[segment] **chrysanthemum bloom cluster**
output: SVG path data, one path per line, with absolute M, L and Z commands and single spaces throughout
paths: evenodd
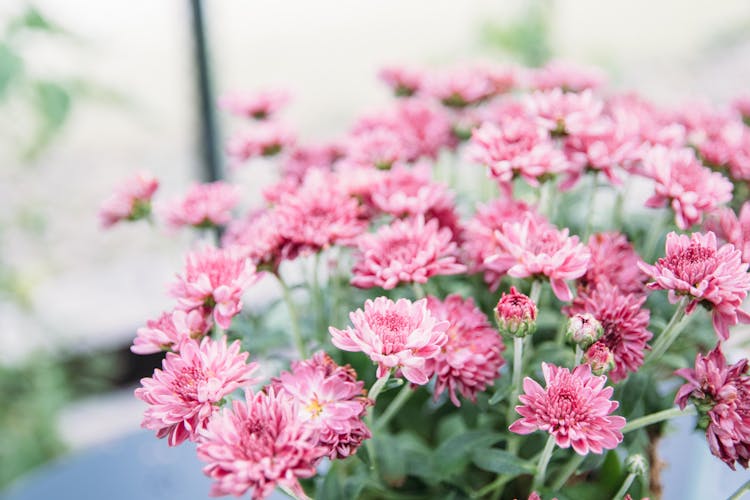
M 508 294 L 503 293 L 494 310 L 495 317 L 500 331 L 503 334 L 515 337 L 524 337 L 528 335 L 533 334 L 536 329 L 537 306 L 529 297 L 524 294 L 517 291 L 515 287 L 511 287 Z
M 731 243 L 718 247 L 715 233 L 693 233 L 689 236 L 672 232 L 667 235 L 665 257 L 659 259 L 654 266 L 643 263 L 638 265 L 655 281 L 646 285 L 651 289 L 662 289 L 668 291 L 668 297 L 671 303 L 676 303 L 680 297 L 687 297 L 689 301 L 686 308 L 688 314 L 692 313 L 699 304 L 705 304 L 712 312 L 713 326 L 720 339 L 725 340 L 729 337 L 729 328 L 739 322 L 750 323 L 750 315 L 741 309 L 741 305 L 750 289 L 750 274 L 748 274 L 748 264 L 741 261 L 741 254 Z
M 432 316 L 440 320 L 448 321 L 447 341 L 438 355 L 427 362 L 428 371 L 433 372 L 436 378 L 434 394 L 436 400 L 446 389 L 454 406 L 461 406 L 457 393 L 472 401 L 476 401 L 476 394 L 485 390 L 499 375 L 499 371 L 505 362 L 502 356 L 504 344 L 481 310 L 477 308 L 471 298 L 465 299 L 458 295 L 454 294 L 448 296 L 442 301 L 435 297 L 428 297 L 428 308 Z
M 228 328 L 232 319 L 242 308 L 241 298 L 244 290 L 258 279 L 254 265 L 235 248 L 222 249 L 213 247 L 208 247 L 188 254 L 184 272 L 171 287 L 171 294 L 178 300 L 178 308 L 187 311 L 205 307 L 212 313 L 215 321 L 221 328 Z
M 267 268 L 271 270 L 276 270 L 281 259 L 282 253 L 282 247 L 285 242 L 279 231 L 273 209 L 262 209 L 252 211 L 243 219 L 237 219 L 230 224 L 223 236 L 222 242 L 225 247 L 235 247 L 235 251 L 244 255 L 259 269 Z
M 466 272 L 466 266 L 457 261 L 457 245 L 452 240 L 452 232 L 447 228 L 440 228 L 436 219 L 426 222 L 421 215 L 414 218 L 393 221 L 390 225 L 381 227 L 376 233 L 362 235 L 358 242 L 359 255 L 352 271 L 351 285 L 363 288 L 379 286 L 387 290 L 392 289 L 402 283 L 426 283 L 429 278 L 436 275 L 451 275 Z
M 446 332 L 449 326 L 448 321 L 440 320 L 431 315 L 425 298 L 412 303 L 406 299 L 400 299 L 395 302 L 385 297 L 379 297 L 374 300 L 366 300 L 364 310 L 359 309 L 349 314 L 353 326 L 341 331 L 333 327 L 329 328 L 333 344 L 340 349 L 352 352 L 364 352 L 378 365 L 377 376 L 381 379 L 390 369 L 397 368 L 408 381 L 418 385 L 423 385 L 427 383 L 431 374 L 426 360 L 437 357 L 448 340 Z
M 518 397 L 523 404 L 515 409 L 522 417 L 508 427 L 513 433 L 528 434 L 537 430 L 542 430 L 554 436 L 556 444 L 563 448 L 573 447 L 576 453 L 584 455 L 590 452 L 600 454 L 605 450 L 616 448 L 623 438 L 621 431 L 625 424 L 625 419 L 619 416 L 611 415 L 620 404 L 611 400 L 614 388 L 605 386 L 606 376 L 592 376 L 589 365 L 580 365 L 572 371 L 543 362 L 542 368 L 546 385 L 545 389 L 532 379 L 527 377 L 523 381 L 524 394 Z
M 240 194 L 238 187 L 219 181 L 214 183 L 200 184 L 194 184 L 183 197 L 174 200 L 165 207 L 165 214 L 168 224 L 175 228 L 186 226 L 203 228 L 226 225 L 232 219 L 232 210 L 239 204 Z
M 298 408 L 287 393 L 278 393 L 271 390 L 254 394 L 248 390 L 244 401 L 234 399 L 231 409 L 225 409 L 211 419 L 198 444 L 197 451 L 198 457 L 207 464 L 204 468 L 204 473 L 215 480 L 210 493 L 215 496 L 225 495 L 242 496 L 250 489 L 254 500 L 266 499 L 278 485 L 286 487 L 299 498 L 308 498 L 297 479 L 312 477 L 316 472 L 316 464 L 327 450 L 317 445 L 315 431 L 300 417 Z
M 229 93 L 219 98 L 218 103 L 220 107 L 237 116 L 244 118 L 250 118 L 256 120 L 266 120 L 286 105 L 290 101 L 291 97 L 287 92 L 280 90 L 273 89 L 257 92 L 244 92 L 238 91 Z
M 684 409 L 689 401 L 695 404 L 701 416 L 698 425 L 706 431 L 706 436 L 711 452 L 734 470 L 736 462 L 746 469 L 750 461 L 750 375 L 748 375 L 748 360 L 744 359 L 729 367 L 719 345 L 706 356 L 697 353 L 694 369 L 684 368 L 674 372 L 688 381 L 677 392 L 675 403 Z
M 577 279 L 586 272 L 590 254 L 588 248 L 581 244 L 577 236 L 569 236 L 569 229 L 559 230 L 548 223 L 540 222 L 533 217 L 527 215 L 523 222 L 505 223 L 502 229 L 494 233 L 497 240 L 500 252 L 485 259 L 485 265 L 500 274 L 506 273 L 510 276 L 518 278 L 548 278 L 555 295 L 562 301 L 571 301 L 572 294 L 566 281 Z
M 132 353 L 143 355 L 151 354 L 167 350 L 178 352 L 182 344 L 187 341 L 201 339 L 212 327 L 210 316 L 206 316 L 202 308 L 187 311 L 177 310 L 163 313 L 158 319 L 148 321 L 145 327 L 137 329 L 137 335 L 131 348 Z
M 369 439 L 371 435 L 369 430 L 362 420 L 370 402 L 364 395 L 363 382 L 357 380 L 355 371 L 349 366 L 338 366 L 324 351 L 319 351 L 311 359 L 293 363 L 290 372 L 282 372 L 279 377 L 272 380 L 272 386 L 276 392 L 290 395 L 294 402 L 298 406 L 300 418 L 316 431 L 318 438 L 318 445 L 326 450 L 325 454 L 331 459 L 347 457 L 354 453 L 364 439 Z
M 178 445 L 187 439 L 196 440 L 199 434 L 218 407 L 219 402 L 238 388 L 252 384 L 256 381 L 253 375 L 257 368 L 257 363 L 246 363 L 249 353 L 240 351 L 240 342 L 236 341 L 228 346 L 225 338 L 217 341 L 205 337 L 200 344 L 194 341 L 188 341 L 182 344 L 179 354 L 167 353 L 161 370 L 157 369 L 152 377 L 141 379 L 142 387 L 135 391 L 135 396 L 149 405 L 145 412 L 142 427 L 156 431 L 158 438 L 167 437 L 170 446 Z
M 148 172 L 141 172 L 126 180 L 102 203 L 99 212 L 99 216 L 102 227 L 108 228 L 122 221 L 133 221 L 148 217 L 151 213 L 151 200 L 159 185 L 159 181 Z
M 746 202 L 742 205 L 739 216 L 730 208 L 726 207 L 719 210 L 710 218 L 706 221 L 706 229 L 712 231 L 723 241 L 731 244 L 742 253 L 742 261 L 746 263 L 750 263 L 750 202 Z
M 645 283 L 648 278 L 638 265 L 642 260 L 636 252 L 632 245 L 622 233 L 596 233 L 589 238 L 588 245 L 591 256 L 586 272 L 578 281 L 583 288 L 594 288 L 601 283 L 608 283 L 616 287 L 625 293 L 645 293 Z

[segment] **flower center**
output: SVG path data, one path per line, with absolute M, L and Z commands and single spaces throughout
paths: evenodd
M 207 380 L 206 374 L 194 367 L 186 367 L 181 370 L 174 379 L 171 384 L 171 390 L 184 401 L 194 401 L 198 400 L 198 386 Z
M 382 340 L 383 346 L 384 354 L 391 354 L 395 352 L 401 351 L 406 341 L 408 331 L 409 322 L 404 316 L 392 311 L 382 314 L 375 314 L 371 321 L 373 327 Z

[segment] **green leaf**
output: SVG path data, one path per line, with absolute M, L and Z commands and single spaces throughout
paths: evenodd
M 318 491 L 316 491 L 316 495 L 318 498 L 322 498 L 334 500 L 346 500 L 347 497 L 344 496 L 344 489 L 338 471 L 335 467 L 331 467 L 325 477 Z
M 489 400 L 488 404 L 491 406 L 497 404 L 501 402 L 510 395 L 512 389 L 510 385 L 498 388 L 497 390 Z
M 458 473 L 467 465 L 476 449 L 481 448 L 488 448 L 504 438 L 500 433 L 489 431 L 470 431 L 455 436 L 442 443 L 437 449 L 434 455 L 434 466 L 436 474 L 442 478 L 446 478 Z
M 23 70 L 23 60 L 6 44 L 0 44 L 0 102 L 6 97 L 7 91 L 13 81 L 19 77 Z
M 472 454 L 472 462 L 479 468 L 491 472 L 513 476 L 525 474 L 533 474 L 535 471 L 535 466 L 525 461 L 520 459 L 515 455 L 506 451 L 498 449 L 476 449 Z

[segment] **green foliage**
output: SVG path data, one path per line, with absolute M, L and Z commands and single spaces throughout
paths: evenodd
M 481 39 L 487 45 L 500 48 L 514 56 L 526 65 L 535 66 L 542 66 L 553 54 L 552 43 L 550 39 L 550 21 L 552 6 L 551 0 L 534 0 L 529 2 L 526 9 L 519 18 L 508 23 L 488 22 L 483 26 Z

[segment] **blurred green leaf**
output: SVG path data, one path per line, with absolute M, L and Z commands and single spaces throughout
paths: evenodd
M 470 431 L 465 433 L 455 436 L 442 443 L 437 449 L 434 455 L 435 473 L 442 478 L 447 478 L 458 473 L 467 465 L 476 449 L 488 449 L 496 443 L 504 439 L 502 435 L 493 431 Z
M 512 476 L 516 476 L 524 474 L 532 474 L 536 471 L 534 465 L 520 459 L 515 455 L 503 450 L 491 448 L 493 449 L 477 449 L 472 454 L 472 462 L 481 469 L 498 474 L 503 474 Z
M 12 82 L 22 74 L 23 70 L 23 61 L 6 43 L 0 43 L 0 101 L 2 101 L 6 98 L 8 90 Z

